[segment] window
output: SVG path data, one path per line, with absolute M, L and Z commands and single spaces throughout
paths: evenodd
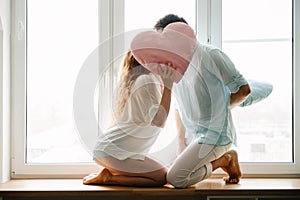
M 91 157 L 81 145 L 75 129 L 72 113 L 72 95 L 75 79 L 83 63 L 99 44 L 109 41 L 105 63 L 110 63 L 100 78 L 100 85 L 97 95 L 101 98 L 95 100 L 95 112 L 103 128 L 107 127 L 110 120 L 107 116 L 111 113 L 110 106 L 117 80 L 120 62 L 134 34 L 145 28 L 152 28 L 158 19 L 168 13 L 174 13 L 184 17 L 197 33 L 199 41 L 216 45 L 226 52 L 246 78 L 271 82 L 275 89 L 268 99 L 250 107 L 237 109 L 233 113 L 238 134 L 240 158 L 243 162 L 242 166 L 244 174 L 299 174 L 299 134 L 300 126 L 295 123 L 299 116 L 300 110 L 299 98 L 300 92 L 300 76 L 299 39 L 295 37 L 299 33 L 300 3 L 292 0 L 249 0 L 241 2 L 232 0 L 164 1 L 132 0 L 128 1 L 116 0 L 92 0 L 88 2 L 81 0 L 72 1 L 68 0 L 59 1 L 47 0 L 13 0 L 13 20 L 16 25 L 12 27 L 13 37 L 12 103 L 13 158 L 12 169 L 15 177 L 33 176 L 72 177 L 96 171 L 98 167 L 92 163 Z M 160 136 L 160 141 L 176 137 L 167 130 L 165 136 Z M 159 141 L 155 144 L 153 152 L 163 147 Z
M 27 0 L 27 113 L 27 144 L 26 163 L 61 163 L 91 161 L 90 156 L 83 148 L 77 136 L 73 120 L 73 108 L 72 104 L 74 85 L 78 73 L 83 62 L 90 53 L 98 44 L 98 2 L 94 0 L 90 1 L 76 0 L 51 1 L 47 0 L 38 1 L 34 0 Z
M 163 1 L 155 0 L 151 1 L 143 0 L 132 0 L 125 3 L 124 7 L 125 13 L 124 24 L 125 22 L 125 32 L 143 28 L 153 28 L 158 19 L 166 15 L 166 14 L 175 13 L 179 16 L 183 16 L 188 22 L 191 27 L 195 29 L 196 11 L 196 1 L 188 1 L 174 0 L 176 1 L 169 0 Z M 146 7 L 148 9 L 142 9 Z
M 259 80 L 273 84 L 273 92 L 267 99 L 255 105 L 248 107 L 233 110 L 233 114 L 238 136 L 238 151 L 240 154 L 240 160 L 244 162 L 293 162 L 293 132 L 292 123 L 293 109 L 292 105 L 293 79 L 293 67 L 292 58 L 293 52 L 292 37 L 293 33 L 292 18 L 292 1 L 280 0 L 268 0 L 244 1 L 224 0 L 222 3 L 222 48 L 229 56 L 233 60 L 237 67 L 247 79 Z
M 54 1 L 44 0 L 40 1 L 29 0 L 27 1 L 14 1 L 15 11 L 15 19 L 18 26 L 15 31 L 17 36 L 14 41 L 15 57 L 20 63 L 15 65 L 16 71 L 21 72 L 20 77 L 14 76 L 16 83 L 14 90 L 13 99 L 18 101 L 15 105 L 15 116 L 14 120 L 18 125 L 14 126 L 14 146 L 13 167 L 13 174 L 30 174 L 34 171 L 38 174 L 65 174 L 84 173 L 80 163 L 92 162 L 91 157 L 82 146 L 74 124 L 72 104 L 74 85 L 78 73 L 87 56 L 97 47 L 99 38 L 98 27 L 98 0 L 93 0 L 88 2 L 81 0 L 72 0 Z M 71 163 L 78 163 L 72 168 L 70 173 L 66 170 Z M 18 110 L 18 105 L 22 105 Z

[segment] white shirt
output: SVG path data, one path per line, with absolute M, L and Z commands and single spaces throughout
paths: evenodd
M 161 82 L 159 77 L 152 74 L 139 76 L 133 86 L 129 97 L 125 105 L 121 118 L 103 134 L 99 136 L 94 150 L 100 150 L 120 160 L 123 160 L 129 158 L 143 160 L 156 140 L 161 128 L 151 125 L 151 123 L 158 109 L 162 95 L 161 92 Z

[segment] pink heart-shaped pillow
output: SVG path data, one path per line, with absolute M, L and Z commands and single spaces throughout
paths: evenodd
M 177 73 L 175 73 L 174 81 L 177 83 L 180 81 L 186 70 L 193 56 L 196 43 L 196 37 L 194 32 L 192 28 L 188 25 L 184 23 L 180 22 L 175 22 L 177 23 L 172 23 L 165 27 L 165 29 L 161 33 L 154 31 L 148 31 L 142 32 L 135 36 L 131 43 L 131 50 L 136 60 L 146 68 L 152 72 L 158 74 L 157 67 L 158 64 L 162 64 L 167 65 L 173 68 Z

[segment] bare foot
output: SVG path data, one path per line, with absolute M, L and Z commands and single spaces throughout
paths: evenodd
M 221 168 L 226 172 L 227 172 L 229 176 L 223 178 L 223 180 L 227 183 L 231 184 L 235 184 L 239 182 L 242 175 L 239 164 L 238 159 L 238 155 L 236 151 L 234 150 L 232 150 L 228 152 L 223 156 L 226 156 L 229 162 L 230 163 L 226 166 Z
M 112 176 L 113 176 L 110 171 L 106 168 L 105 167 L 102 171 L 97 174 L 96 173 L 88 175 L 89 176 L 84 177 L 83 182 L 83 184 L 88 185 L 101 185 L 105 183 L 110 180 L 111 180 Z

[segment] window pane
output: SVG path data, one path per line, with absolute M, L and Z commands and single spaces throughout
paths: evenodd
M 292 118 L 292 15 L 292 0 L 246 0 L 242 1 L 232 0 L 222 0 L 222 48 L 227 55 L 232 59 L 235 64 L 237 69 L 248 79 L 270 82 L 273 86 L 273 91 L 269 97 L 263 101 L 248 107 L 233 109 L 233 115 L 237 129 L 238 141 L 238 148 L 240 155 L 240 160 L 244 162 L 292 162 L 293 158 L 292 147 L 293 147 Z
M 61 163 L 70 162 L 91 161 L 90 157 L 82 147 L 77 135 L 74 124 L 73 115 L 73 95 L 74 85 L 78 72 L 86 58 L 98 45 L 98 0 L 27 0 L 27 77 L 27 163 Z
M 130 31 L 135 29 L 148 28 L 153 28 L 157 21 L 161 18 L 168 14 L 175 14 L 179 16 L 184 18 L 195 31 L 196 5 L 194 0 L 185 1 L 179 0 L 150 0 L 152 1 L 144 0 L 129 0 L 131 1 L 126 1 L 125 6 L 125 31 Z

